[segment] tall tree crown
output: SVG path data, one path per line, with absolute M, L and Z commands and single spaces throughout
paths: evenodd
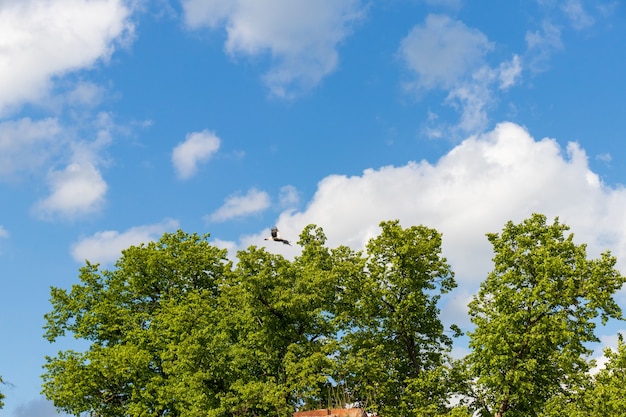
M 576 389 L 584 379 L 584 373 L 590 368 L 586 359 L 590 352 L 588 342 L 598 341 L 595 331 L 597 317 L 603 322 L 610 318 L 621 319 L 621 309 L 612 297 L 625 281 L 615 266 L 616 260 L 609 252 L 603 253 L 599 259 L 588 260 L 585 245 L 575 245 L 572 234 L 564 235 L 570 229 L 557 220 L 548 225 L 545 215 L 536 214 L 519 224 L 508 222 L 501 234 L 489 234 L 488 238 L 494 249 L 494 269 L 481 285 L 478 293 L 469 305 L 470 318 L 476 327 L 469 335 L 472 352 L 468 358 L 473 374 L 482 390 L 480 402 L 483 408 L 497 415 L 534 415 L 551 396 L 564 390 Z

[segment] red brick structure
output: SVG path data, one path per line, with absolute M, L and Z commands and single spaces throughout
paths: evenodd
M 319 417 L 323 416 L 328 417 L 366 417 L 367 415 L 363 409 L 359 408 L 353 408 L 349 409 L 325 409 L 305 411 L 295 412 L 293 417 Z

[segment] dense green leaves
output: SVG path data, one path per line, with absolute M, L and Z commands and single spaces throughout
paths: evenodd
M 597 322 L 622 316 L 612 296 L 625 280 L 615 269 L 615 260 L 608 252 L 595 260 L 587 260 L 584 245 L 576 245 L 558 221 L 548 226 L 543 216 L 536 215 L 519 225 L 508 223 L 501 235 L 487 235 L 494 247 L 494 267 L 470 305 L 470 316 L 476 327 L 470 334 L 471 354 L 455 363 L 448 357 L 456 330 L 443 328 L 438 305 L 441 296 L 455 288 L 454 273 L 441 252 L 442 237 L 436 230 L 423 226 L 401 227 L 398 221 L 381 222 L 381 234 L 369 241 L 363 253 L 344 246 L 328 249 L 323 229 L 310 224 L 299 237 L 300 254 L 291 261 L 254 246 L 238 252 L 235 265 L 227 259 L 226 252 L 208 243 L 208 237 L 178 232 L 164 235 L 159 241 L 126 249 L 112 271 L 87 263 L 79 272 L 79 282 L 70 289 L 51 288 L 52 309 L 46 316 L 45 337 L 52 342 L 67 335 L 89 342 L 85 351 L 64 351 L 46 359 L 43 392 L 59 409 L 73 415 L 171 417 L 291 416 L 294 410 L 359 405 L 386 417 L 438 416 L 503 415 L 511 416 L 554 415 L 560 409 L 565 416 L 592 410 L 611 414 L 624 404 L 617 396 L 624 381 L 624 344 L 610 356 L 609 366 L 594 378 L 589 377 L 588 343 L 597 340 L 594 332 Z M 461 394 L 461 404 L 451 407 L 452 394 Z M 594 397 L 607 399 L 602 406 Z
M 408 415 L 416 414 L 415 392 L 438 385 L 435 397 L 423 394 L 419 404 L 439 408 L 447 396 L 441 389 L 442 365 L 451 342 L 438 319 L 437 295 L 455 287 L 451 270 L 440 254 L 441 237 L 434 230 L 423 227 L 402 229 L 397 222 L 382 223 L 382 235 L 369 243 L 367 257 L 346 247 L 327 249 L 323 231 L 311 224 L 300 235 L 301 254 L 292 261 L 253 246 L 238 253 L 235 268 L 225 258 L 226 253 L 210 245 L 205 238 L 180 232 L 164 235 L 159 242 L 128 248 L 110 272 L 88 263 L 79 272 L 80 283 L 67 290 L 52 288 L 52 311 L 47 314 L 46 336 L 51 342 L 68 333 L 92 343 L 85 352 L 62 351 L 45 365 L 44 392 L 61 410 L 76 415 L 86 412 L 101 416 L 268 416 L 288 416 L 297 408 L 340 407 L 347 402 L 361 401 L 381 410 L 392 410 L 400 398 Z
M 382 233 L 368 243 L 365 268 L 345 281 L 348 304 L 346 308 L 348 321 L 342 343 L 343 377 L 361 401 L 372 405 L 375 410 L 386 416 L 405 415 L 425 415 L 418 412 L 421 406 L 415 393 L 417 385 L 428 406 L 443 406 L 448 396 L 436 391 L 441 381 L 441 368 L 446 360 L 445 354 L 453 342 L 445 333 L 439 318 L 437 303 L 439 296 L 455 287 L 452 270 L 441 255 L 441 236 L 434 230 L 419 225 L 404 229 L 395 221 L 381 223 Z
M 575 245 L 572 235 L 564 236 L 568 228 L 557 221 L 548 225 L 544 216 L 536 214 L 519 225 L 508 222 L 501 235 L 489 233 L 488 237 L 494 248 L 494 270 L 481 285 L 479 292 L 469 306 L 471 318 L 476 327 L 470 334 L 470 347 L 472 351 L 468 358 L 470 377 L 476 378 L 475 405 L 490 415 L 525 416 L 536 415 L 550 398 L 562 392 L 580 389 L 589 368 L 587 357 L 590 353 L 586 343 L 597 341 L 594 331 L 598 315 L 603 320 L 621 317 L 621 312 L 612 295 L 624 284 L 624 279 L 615 268 L 615 258 L 606 253 L 596 260 L 587 260 L 585 245 Z
M 75 416 L 85 411 L 104 416 L 140 415 L 144 416 L 177 415 L 207 415 L 197 410 L 217 402 L 216 397 L 222 390 L 222 371 L 210 356 L 212 350 L 219 349 L 220 332 L 212 331 L 221 281 L 227 278 L 231 268 L 224 251 L 212 246 L 204 238 L 179 232 L 164 235 L 161 241 L 127 249 L 113 271 L 100 271 L 97 265 L 88 264 L 80 270 L 80 284 L 74 285 L 70 291 L 52 288 L 52 312 L 47 314 L 46 337 L 52 341 L 67 332 L 92 343 L 86 352 L 60 352 L 56 358 L 48 358 L 44 378 L 44 393 L 59 408 Z M 201 370 L 196 367 L 200 362 L 205 365 Z M 204 388 L 200 391 L 193 389 L 200 385 Z
M 581 390 L 566 392 L 552 398 L 547 404 L 541 417 L 554 417 L 566 415 L 573 417 L 599 417 L 623 415 L 626 408 L 626 396 L 624 396 L 624 387 L 626 383 L 626 345 L 620 333 L 616 352 L 608 348 L 604 351 L 607 361 L 606 365 L 596 373 L 589 376 L 589 380 Z

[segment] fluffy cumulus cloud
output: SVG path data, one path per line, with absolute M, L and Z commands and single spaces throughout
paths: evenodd
M 288 97 L 306 90 L 318 84 L 323 77 L 330 73 L 337 67 L 338 59 L 337 45 L 348 36 L 354 23 L 362 18 L 365 9 L 360 0 L 320 0 L 313 2 L 306 0 L 269 0 L 261 2 L 254 0 L 182 0 L 186 23 L 190 28 L 208 27 L 214 29 L 224 27 L 227 33 L 225 48 L 227 53 L 233 56 L 251 56 L 266 55 L 270 57 L 271 67 L 263 77 L 272 94 L 281 97 Z
M 510 123 L 502 123 L 490 132 L 468 138 L 434 164 L 424 161 L 366 170 L 359 176 L 330 175 L 319 182 L 318 189 L 304 211 L 284 211 L 276 223 L 285 237 L 294 239 L 306 225 L 313 223 L 323 227 L 331 246 L 345 244 L 357 249 L 363 248 L 368 239 L 379 233 L 378 222 L 389 219 L 399 219 L 404 226 L 422 224 L 439 230 L 443 235 L 443 253 L 452 264 L 461 286 L 456 294 L 470 295 L 491 268 L 492 250 L 485 233 L 500 232 L 508 220 L 519 222 L 536 212 L 545 214 L 551 220 L 558 216 L 562 222 L 569 225 L 578 242 L 587 243 L 590 256 L 598 256 L 601 251 L 609 249 L 621 259 L 626 259 L 626 215 L 622 209 L 626 204 L 626 191 L 621 188 L 608 188 L 589 168 L 586 153 L 573 142 L 562 148 L 554 138 L 534 139 L 523 127 Z M 242 246 L 262 240 L 265 230 L 256 235 L 242 238 Z M 276 247 L 288 255 L 295 249 Z
M 313 197 L 302 212 L 286 208 L 275 222 L 284 238 L 296 241 L 301 231 L 310 223 L 323 227 L 330 247 L 347 245 L 357 250 L 363 249 L 368 240 L 380 233 L 379 223 L 384 220 L 398 219 L 404 227 L 423 225 L 434 228 L 443 234 L 443 253 L 455 271 L 458 288 L 442 300 L 442 318 L 445 324 L 455 323 L 466 329 L 471 327 L 467 313 L 467 304 L 493 266 L 492 262 L 493 252 L 485 233 L 499 233 L 508 221 L 521 222 L 535 212 L 545 214 L 550 222 L 556 217 L 569 226 L 576 242 L 588 244 L 588 256 L 595 258 L 608 248 L 618 258 L 618 267 L 626 274 L 626 214 L 623 209 L 626 204 L 626 189 L 608 187 L 590 170 L 585 152 L 575 142 L 562 147 L 551 138 L 535 139 L 521 126 L 504 122 L 489 132 L 468 138 L 434 163 L 424 161 L 365 170 L 360 176 L 330 175 L 321 180 Z M 265 229 L 254 234 L 241 236 L 238 243 L 239 248 L 262 244 L 269 231 Z M 290 258 L 300 253 L 297 246 L 267 244 L 267 249 Z M 236 253 L 232 247 L 222 242 L 222 247 L 228 247 L 231 254 Z M 626 292 L 617 295 L 623 303 L 626 299 Z
M 233 195 L 227 198 L 224 204 L 218 209 L 207 217 L 208 221 L 220 222 L 257 213 L 267 209 L 270 205 L 270 196 L 265 192 L 252 188 L 244 195 Z
M 65 168 L 50 168 L 46 179 L 49 189 L 49 195 L 34 205 L 34 213 L 39 217 L 46 220 L 61 219 L 73 219 L 97 212 L 103 207 L 108 186 L 101 173 L 101 167 L 107 163 L 104 150 L 109 146 L 112 140 L 113 132 L 118 128 L 107 113 L 101 113 L 89 122 L 92 137 L 85 140 L 78 140 L 73 135 L 72 129 L 62 128 L 62 134 L 69 136 L 57 144 L 61 148 L 58 154 L 59 164 Z
M 101 207 L 108 187 L 99 170 L 90 162 L 81 163 L 75 162 L 68 165 L 65 169 L 51 172 L 48 179 L 51 190 L 51 194 L 36 205 L 35 210 L 41 216 L 45 218 L 59 216 L 63 217 L 76 217 L 95 212 Z
M 173 231 L 180 226 L 177 220 L 170 219 L 166 219 L 161 222 L 156 224 L 133 227 L 123 232 L 112 230 L 98 232 L 91 236 L 84 238 L 72 246 L 71 253 L 73 258 L 78 262 L 83 262 L 87 260 L 93 263 L 111 264 L 121 256 L 121 251 L 131 246 L 158 240 L 164 233 Z
M 413 75 L 414 79 L 406 84 L 408 90 L 416 92 L 420 95 L 432 89 L 440 89 L 448 92 L 446 103 L 460 110 L 461 118 L 456 128 L 463 133 L 471 133 L 482 130 L 488 124 L 487 109 L 495 101 L 493 92 L 494 88 L 507 89 L 516 83 L 522 71 L 521 59 L 516 55 L 509 61 L 505 61 L 494 67 L 490 67 L 485 60 L 486 55 L 495 47 L 483 33 L 447 16 L 430 14 L 423 24 L 415 26 L 401 42 L 398 52 L 402 61 Z M 439 129 L 430 129 L 429 132 L 439 132 Z
M 219 149 L 221 141 L 214 133 L 207 130 L 202 130 L 204 131 L 191 133 L 187 135 L 185 140 L 177 145 L 174 149 L 172 155 L 172 161 L 178 177 L 182 179 L 187 179 L 191 177 L 197 172 L 198 164 L 208 161 Z
M 49 92 L 53 78 L 75 70 L 90 67 L 100 60 L 108 60 L 118 42 L 128 40 L 133 32 L 133 26 L 130 20 L 131 11 L 124 0 L 24 0 L 0 2 L 0 92 L 0 116 L 26 102 L 38 102 Z

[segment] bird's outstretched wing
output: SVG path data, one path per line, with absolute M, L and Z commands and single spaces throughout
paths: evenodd
M 265 240 L 272 240 L 276 242 L 281 242 L 284 244 L 291 246 L 291 244 L 287 239 L 283 239 L 280 234 L 276 226 L 271 229 L 271 238 L 265 238 Z

